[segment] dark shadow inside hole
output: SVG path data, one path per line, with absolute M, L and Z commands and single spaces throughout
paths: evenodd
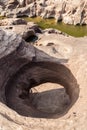
M 25 93 L 21 93 L 19 96 L 19 98 L 24 99 L 28 98 L 28 95 Z
M 37 36 L 33 35 L 31 36 L 30 36 L 26 39 L 24 40 L 27 42 L 34 42 L 39 38 Z
M 64 112 L 62 111 L 65 111 L 70 104 L 70 100 L 69 95 L 68 96 L 64 88 L 60 88 L 58 89 L 54 89 L 41 92 L 39 92 L 31 93 L 29 97 L 31 99 L 29 99 L 32 106 L 38 110 L 42 112 L 45 112 L 51 114 L 59 113 L 60 114 Z M 26 101 L 26 105 L 28 105 L 27 103 Z
M 39 84 L 38 83 L 34 78 L 30 78 L 32 79 L 29 79 L 30 87 L 31 88 Z
M 37 82 L 35 79 L 31 78 L 30 80 L 29 78 L 29 85 L 26 85 L 26 83 L 23 83 L 22 86 L 20 84 L 21 90 L 21 95 L 20 93 L 19 98 L 24 99 L 28 98 L 29 96 L 29 92 L 31 92 L 31 88 L 39 84 Z

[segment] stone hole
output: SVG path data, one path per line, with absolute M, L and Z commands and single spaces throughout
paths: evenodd
M 32 62 L 26 65 L 15 74 L 8 82 L 5 88 L 5 94 L 6 102 L 7 106 L 14 110 L 21 115 L 29 117 L 46 118 L 57 118 L 66 114 L 78 98 L 79 94 L 79 88 L 77 82 L 75 78 L 69 69 L 65 66 L 61 64 L 57 64 L 49 62 Z
M 34 42 L 39 38 L 37 36 L 33 35 L 30 36 L 26 39 L 24 40 L 27 42 Z

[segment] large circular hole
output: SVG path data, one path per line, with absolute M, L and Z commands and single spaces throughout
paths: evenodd
M 49 62 L 39 62 L 37 63 L 33 62 L 26 65 L 15 74 L 8 82 L 5 89 L 6 104 L 11 108 L 17 112 L 21 115 L 26 116 L 47 118 L 59 117 L 65 114 L 72 106 L 76 101 L 78 99 L 79 93 L 79 88 L 77 82 L 75 78 L 71 72 L 68 68 L 61 64 L 57 64 Z

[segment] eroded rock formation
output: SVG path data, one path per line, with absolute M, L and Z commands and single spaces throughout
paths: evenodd
M 12 104 L 14 104 L 13 100 L 15 100 L 15 97 L 18 98 L 17 95 L 20 96 L 20 90 L 16 90 L 19 89 L 20 89 L 27 92 L 28 95 L 30 89 L 35 86 L 43 83 L 48 82 L 58 83 L 64 86 L 71 99 L 72 104 L 76 99 L 77 99 L 78 95 L 75 91 L 77 91 L 78 93 L 78 86 L 76 81 L 74 77 L 70 71 L 66 67 L 61 64 L 62 60 L 62 58 L 60 59 L 53 58 L 29 44 L 24 41 L 23 41 L 21 37 L 8 31 L 6 31 L 0 30 L 0 36 L 1 40 L 0 45 L 1 49 L 0 53 L 1 63 L 0 77 L 1 75 L 0 89 L 1 93 L 0 94 L 0 101 L 4 103 L 8 104 L 8 106 L 12 107 Z M 73 79 L 75 83 L 71 84 L 71 82 Z M 11 95 L 15 95 L 11 98 L 11 103 L 9 97 L 10 99 Z M 27 108 L 26 108 L 25 113 L 29 109 Z M 17 106 L 16 109 L 13 106 L 13 109 L 17 110 Z M 32 113 L 30 109 L 28 113 Z M 18 111 L 20 113 L 24 108 L 23 109 Z M 74 87 L 77 87 L 75 90 L 74 92 Z M 68 75 L 71 78 L 69 79 L 68 79 Z M 77 96 L 74 97 L 75 93 Z M 71 81 L 68 82 L 68 80 L 71 80 Z M 13 92 L 14 90 L 14 94 L 12 94 Z M 27 116 L 28 115 L 24 114 L 25 115 Z M 73 88 L 73 93 L 72 91 Z M 17 101 L 16 99 L 16 101 L 15 104 Z M 19 106 L 20 107 L 23 105 Z M 57 74 L 56 72 L 57 70 Z M 63 74 L 63 78 L 62 76 Z
M 60 31 L 52 29 L 41 30 L 37 25 L 31 22 L 27 23 L 22 19 L 18 19 L 5 19 L 0 22 L 0 130 L 10 129 L 14 130 L 17 129 L 24 130 L 41 129 L 39 130 L 45 129 L 50 130 L 48 129 L 56 130 L 60 129 L 61 130 L 73 129 L 80 130 L 85 130 L 87 127 L 87 89 L 86 85 L 87 81 L 87 37 L 80 38 L 76 38 L 69 36 L 65 34 Z M 37 39 L 33 43 L 29 41 L 31 35 L 37 36 Z M 46 7 L 46 4 L 51 2 L 47 1 L 47 3 L 41 4 L 41 12 L 42 6 Z M 57 118 L 50 120 L 45 118 Z M 63 87 L 61 88 L 59 87 L 59 83 Z M 41 93 L 41 88 L 43 90 Z M 49 15 L 51 15 L 51 11 Z
M 12 23 L 20 24 L 20 19 L 16 19 L 8 22 L 7 23 L 8 26 L 0 26 L 5 30 L 0 29 L 0 119 L 1 119 L 0 123 L 0 127 L 4 129 L 8 129 L 12 128 L 13 130 L 20 126 L 20 129 L 28 129 L 28 128 L 32 129 L 32 126 L 35 130 L 37 128 L 37 124 L 39 123 L 38 127 L 39 129 L 46 128 L 48 129 L 52 127 L 52 123 L 54 122 L 54 126 L 56 130 L 59 128 L 62 130 L 63 129 L 62 125 L 64 125 L 66 130 L 68 126 L 67 122 L 73 121 L 77 127 L 82 129 L 83 125 L 80 126 L 80 119 L 85 122 L 87 114 L 85 110 L 86 110 L 86 84 L 87 78 L 86 71 L 87 65 L 86 61 L 87 55 L 87 37 L 81 38 L 74 38 L 63 34 L 59 31 L 52 29 L 48 29 L 41 32 L 43 33 L 38 34 L 38 40 L 34 44 L 34 46 L 31 45 L 30 42 L 25 42 L 22 38 L 20 33 L 18 34 L 15 30 L 16 34 L 10 29 L 5 29 L 8 27 L 17 26 Z M 34 95 L 31 91 L 31 88 L 36 87 L 43 86 L 47 83 L 46 89 L 50 90 L 48 82 L 52 83 L 56 83 L 56 87 L 59 83 L 66 89 L 67 95 L 64 91 L 64 89 L 58 90 L 47 91 L 38 95 L 39 94 L 35 91 Z M 61 99 L 63 95 L 65 97 L 62 101 L 61 108 L 56 104 L 60 93 L 62 94 Z M 48 118 L 57 118 L 64 115 L 66 114 L 64 119 L 60 118 L 55 121 L 46 119 L 40 119 L 41 117 Z M 45 104 L 44 96 L 49 99 L 48 103 L 49 105 Z M 56 98 L 50 99 L 51 93 Z M 52 99 L 57 99 L 53 105 L 52 103 Z M 44 127 L 44 121 L 48 125 Z M 71 125 L 72 130 L 75 125 Z M 78 122 L 74 121 L 77 117 Z M 39 117 L 34 119 L 30 117 Z M 76 113 L 74 118 L 73 112 Z M 33 28 L 36 26 L 29 26 Z M 62 122 L 61 128 L 59 127 Z M 24 26 L 27 26 L 26 22 Z M 80 89 L 80 94 L 78 93 Z M 49 102 L 52 104 L 50 106 Z M 86 123 L 85 123 L 85 127 L 86 129 Z M 59 125 L 56 123 L 59 122 Z M 85 118 L 81 118 L 82 116 Z M 69 97 L 68 99 L 67 94 Z
M 79 1 L 73 0 L 57 0 L 59 1 L 53 0 L 50 1 L 46 0 L 47 1 L 43 0 L 35 0 L 31 1 L 27 0 L 21 0 L 23 1 L 17 0 L 19 1 L 13 0 L 15 1 L 9 1 L 7 5 L 3 5 L 3 1 L 0 7 L 0 11 L 2 16 L 11 17 L 20 17 L 27 16 L 29 17 L 40 16 L 44 18 L 55 18 L 57 22 L 60 21 L 62 21 L 67 24 L 72 24 L 76 25 L 81 24 L 79 25 L 86 24 L 87 24 L 87 0 L 77 0 Z

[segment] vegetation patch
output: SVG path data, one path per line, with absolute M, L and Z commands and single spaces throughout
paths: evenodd
M 5 19 L 7 17 L 1 16 L 0 15 L 0 20 Z
M 85 26 L 77 25 L 79 26 L 69 25 L 65 24 L 61 22 L 56 23 L 55 21 L 56 20 L 52 18 L 50 19 L 43 19 L 40 17 L 28 18 L 30 17 L 25 17 L 24 19 L 28 22 L 32 21 L 33 22 L 34 22 L 39 25 L 39 27 L 43 28 L 41 29 L 52 28 L 57 29 L 70 35 L 76 37 L 80 37 L 87 36 L 87 26 L 83 25 Z

